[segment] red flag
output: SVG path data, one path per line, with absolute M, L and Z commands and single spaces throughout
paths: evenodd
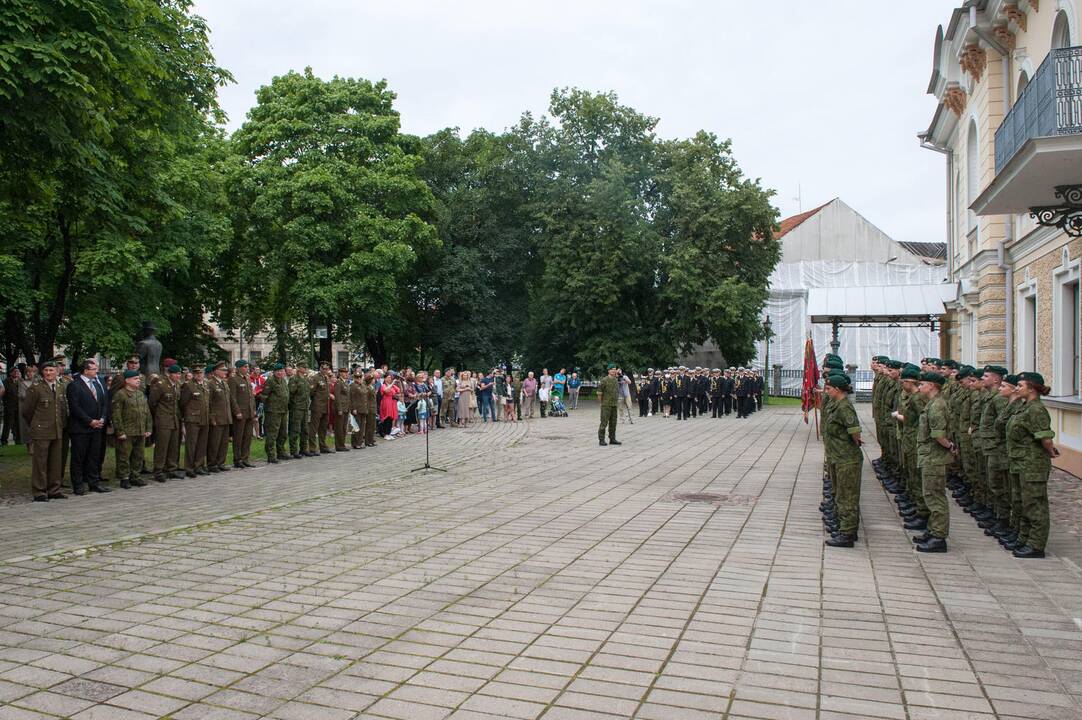
M 802 389 L 802 407 L 805 423 L 808 424 L 808 414 L 811 409 L 817 406 L 817 398 L 816 393 L 820 378 L 820 374 L 811 337 L 806 340 L 804 362 L 804 375 Z

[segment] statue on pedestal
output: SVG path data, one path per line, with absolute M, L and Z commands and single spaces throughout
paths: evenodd
M 141 333 L 143 337 L 136 345 L 136 352 L 140 359 L 140 372 L 146 377 L 155 374 L 161 374 L 160 363 L 162 352 L 162 345 L 155 336 L 156 328 L 152 322 L 144 321 Z

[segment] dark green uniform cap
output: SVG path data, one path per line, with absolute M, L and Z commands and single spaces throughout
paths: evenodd
M 945 359 L 940 362 L 939 366 L 943 367 L 947 367 L 955 370 L 959 369 L 959 363 L 952 359 Z
M 847 390 L 851 388 L 851 380 L 847 375 L 841 374 L 830 374 L 826 380 L 826 384 L 832 387 L 844 390 Z
M 1001 377 L 1005 377 L 1008 373 L 1007 369 L 1004 367 L 996 365 L 987 365 L 984 369 L 984 373 L 990 373 L 999 375 Z
M 1017 386 L 1021 379 L 1019 375 L 1015 374 L 1009 374 L 1004 377 L 1003 381 L 1013 386 Z
M 182 370 L 179 365 L 171 365 L 167 370 L 167 374 L 180 374 Z
M 137 370 L 124 370 L 123 375 L 124 379 L 128 379 L 134 377 L 140 376 L 140 372 Z
M 912 365 L 907 365 L 903 368 L 900 376 L 902 380 L 910 380 L 917 381 L 920 377 L 920 369 Z
M 888 360 L 885 364 L 891 369 L 896 369 L 901 370 L 904 364 L 899 360 Z
M 923 382 L 931 382 L 942 386 L 946 381 L 946 378 L 941 374 L 933 372 L 922 372 L 919 377 L 919 380 Z
M 1043 376 L 1036 372 L 1023 372 L 1018 375 L 1020 380 L 1045 386 L 1045 382 Z

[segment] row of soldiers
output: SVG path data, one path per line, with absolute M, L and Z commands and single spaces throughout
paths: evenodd
M 116 479 L 122 488 L 146 486 L 140 475 L 149 470 L 159 483 L 186 476 L 191 477 L 227 472 L 227 453 L 232 442 L 232 469 L 251 468 L 251 446 L 257 418 L 255 393 L 246 360 L 237 361 L 232 375 L 223 361 L 188 371 L 167 359 L 165 372 L 145 378 L 139 370 L 139 358 L 133 355 L 108 383 L 98 380 L 96 364 L 90 359 L 76 376 L 62 374 L 63 356 L 43 364 L 20 409 L 31 430 L 32 486 L 35 501 L 65 498 L 60 486 L 70 450 L 72 454 L 72 487 L 75 493 L 109 492 L 100 475 L 107 445 L 116 448 Z M 274 463 L 332 452 L 325 439 L 333 428 L 336 452 L 375 446 L 377 403 L 373 377 L 357 371 L 352 383 L 344 367 L 334 378 L 328 363 L 323 363 L 315 374 L 303 366 L 275 365 L 259 391 L 258 399 L 262 401 L 267 462 Z M 145 446 L 154 443 L 152 468 L 145 468 Z M 185 449 L 183 465 L 179 454 L 182 438 Z
M 977 368 L 948 359 L 924 358 L 919 366 L 877 355 L 871 363 L 875 375 L 872 391 L 873 415 L 882 456 L 873 462 L 878 478 L 893 495 L 905 528 L 924 532 L 914 538 L 918 551 L 946 552 L 950 525 L 947 490 L 987 534 L 1018 558 L 1043 558 L 1050 528 L 1047 487 L 1052 458 L 1058 456 L 1049 414 L 1040 398 L 1050 392 L 1039 372 L 1012 374 L 999 364 Z
M 726 370 L 679 366 L 669 368 L 663 371 L 650 369 L 640 381 L 639 395 L 640 401 L 640 416 L 662 412 L 669 416 L 687 420 L 689 417 L 704 416 L 710 411 L 712 419 L 728 416 L 735 410 L 738 418 L 745 418 L 762 406 L 764 382 L 758 371 L 742 368 L 730 368 Z M 643 398 L 648 397 L 649 405 Z

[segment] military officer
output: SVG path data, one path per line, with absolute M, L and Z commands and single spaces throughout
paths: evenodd
M 287 450 L 287 424 L 290 401 L 290 393 L 284 364 L 278 363 L 273 366 L 272 375 L 266 380 L 260 393 L 264 408 L 265 450 L 268 463 L 277 465 L 279 458 L 287 460 L 290 456 Z
M 241 358 L 234 363 L 236 374 L 227 379 L 232 417 L 233 466 L 238 469 L 255 467 L 250 463 L 250 451 L 256 419 L 256 407 L 249 375 L 250 367 L 247 360 Z
M 1007 404 L 997 416 L 995 426 L 997 442 L 1004 448 L 1004 460 L 1006 464 L 1010 512 L 1010 531 L 999 538 L 1002 546 L 1011 552 L 1019 546 L 1023 507 L 1020 465 L 1011 455 L 1011 442 L 1007 432 L 1007 427 L 1015 414 L 1025 409 L 1025 402 L 1017 392 L 1021 382 L 1019 375 L 1010 374 L 1005 376 L 1001 388 L 1001 393 L 1007 400 Z
M 332 401 L 334 412 L 334 428 L 335 452 L 347 452 L 351 449 L 346 445 L 347 432 L 349 428 L 349 418 L 351 413 L 350 394 L 348 380 L 348 368 L 340 367 L 338 371 L 338 377 L 333 387 Z
M 67 497 L 61 490 L 62 438 L 68 415 L 66 393 L 62 391 L 58 379 L 59 371 L 54 362 L 42 363 L 40 374 L 30 386 L 21 404 L 21 413 L 30 434 L 31 473 L 33 497 L 34 502 L 47 502 L 52 499 L 63 499 Z
M 368 391 L 364 379 L 363 369 L 357 368 L 353 375 L 353 382 L 349 385 L 350 403 L 350 412 L 357 426 L 357 430 L 352 433 L 350 445 L 351 449 L 363 449 L 365 445 L 366 428 L 368 417 Z M 440 378 L 433 378 L 433 384 L 441 382 Z
M 155 436 L 153 459 L 154 480 L 163 484 L 168 479 L 176 479 L 182 477 L 179 472 L 179 452 L 181 425 L 180 396 L 180 381 L 181 368 L 175 364 L 166 369 L 165 377 L 158 377 L 151 385 L 148 400 L 153 421 Z
M 366 447 L 375 447 L 374 439 L 377 420 L 378 405 L 373 373 L 371 370 L 364 375 L 364 382 L 367 398 L 367 420 L 364 428 L 365 432 L 364 439 Z M 453 369 L 444 379 L 445 394 L 448 388 L 453 386 L 447 381 L 453 382 Z M 445 401 L 453 404 L 454 392 L 449 395 L 445 395 Z
M 927 532 L 914 539 L 917 551 L 932 553 L 946 552 L 949 532 L 949 509 L 946 497 L 946 473 L 959 449 L 949 437 L 949 409 L 941 391 L 947 380 L 942 374 L 929 372 L 920 374 L 919 391 L 926 397 L 927 405 L 919 419 L 918 438 L 918 463 L 921 468 L 923 497 L 929 512 Z
M 607 374 L 599 383 L 597 388 L 600 405 L 600 423 L 598 433 L 599 445 L 603 446 L 610 445 L 622 445 L 616 439 L 616 430 L 618 415 L 619 393 L 619 382 L 617 378 L 617 369 L 615 364 L 609 363 L 607 367 Z M 609 439 L 607 443 L 605 439 L 606 427 Z
M 209 432 L 209 394 L 205 379 L 205 369 L 201 366 L 197 366 L 192 369 L 192 379 L 184 383 L 181 388 L 180 403 L 185 433 L 185 474 L 191 478 L 201 475 L 208 475 L 207 458 L 207 447 Z
M 321 362 L 318 372 L 313 379 L 310 386 L 311 414 L 309 422 L 309 445 L 314 454 L 317 447 L 320 453 L 330 453 L 331 451 L 327 445 L 326 438 L 328 427 L 330 397 L 332 390 L 333 380 L 329 363 Z
M 987 535 L 999 538 L 1009 533 L 1010 501 L 1005 445 L 998 440 L 995 426 L 998 415 L 1007 407 L 1009 400 L 1001 391 L 1004 379 L 1008 373 L 1003 366 L 989 365 L 984 368 L 982 376 L 982 390 L 984 398 L 976 428 L 975 434 L 983 464 L 983 468 L 990 497 L 990 507 L 993 517 L 987 524 L 982 523 Z
M 297 366 L 287 368 L 287 379 L 289 391 L 289 449 L 293 459 L 317 456 L 317 452 L 310 451 L 309 442 L 309 431 L 308 426 L 311 400 L 307 367 L 303 363 Z
M 115 436 L 116 462 L 116 475 L 121 488 L 129 489 L 133 486 L 142 487 L 147 484 L 139 477 L 139 470 L 144 453 L 146 439 L 150 437 L 153 428 L 150 409 L 141 387 L 142 376 L 138 370 L 125 370 L 123 374 L 124 378 L 124 387 L 113 396 L 111 413 Z
M 689 403 L 690 382 L 687 373 L 687 367 L 681 366 L 678 371 L 673 383 L 673 413 L 679 420 L 687 420 L 690 414 Z
M 233 418 L 229 388 L 225 381 L 228 373 L 226 362 L 222 361 L 211 366 L 207 382 L 209 397 L 209 413 L 210 427 L 208 436 L 207 453 L 208 470 L 212 473 L 227 472 L 226 462 L 229 443 L 229 435 Z
M 906 529 L 911 530 L 927 530 L 928 511 L 923 499 L 922 483 L 917 462 L 917 443 L 919 418 L 924 409 L 926 402 L 924 397 L 918 390 L 920 371 L 916 365 L 906 364 L 902 369 L 900 375 L 901 390 L 893 416 L 898 424 L 897 438 L 901 453 L 902 483 L 902 492 L 895 498 Z

